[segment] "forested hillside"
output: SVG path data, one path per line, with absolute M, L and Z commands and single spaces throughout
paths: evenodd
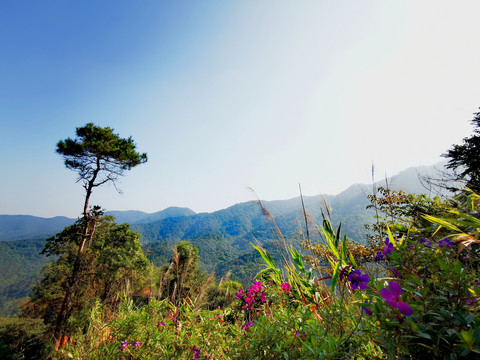
M 40 254 L 45 244 L 45 238 L 25 240 L 14 240 L 6 242 L 0 242 L 0 316 L 7 316 L 18 312 L 18 306 L 31 294 L 32 286 L 41 279 L 40 269 L 51 260 Z

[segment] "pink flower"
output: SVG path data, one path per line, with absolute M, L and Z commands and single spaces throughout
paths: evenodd
M 281 286 L 282 290 L 286 292 L 290 292 L 291 291 L 291 287 L 289 283 L 284 283 L 282 282 Z

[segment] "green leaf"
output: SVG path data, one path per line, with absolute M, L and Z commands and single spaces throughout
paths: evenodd
M 422 217 L 431 222 L 437 225 L 448 228 L 448 229 L 462 233 L 462 230 L 452 224 L 448 220 L 442 219 L 429 215 L 422 215 Z
M 461 337 L 466 344 L 471 348 L 473 347 L 473 342 L 474 338 L 473 337 L 473 333 L 472 331 L 468 331 L 468 332 L 464 330 L 461 330 Z
M 426 333 L 419 331 L 417 332 L 418 336 L 419 336 L 423 338 L 429 339 L 430 340 L 432 339 L 430 335 Z
M 443 271 L 447 273 L 451 270 L 450 269 L 444 261 L 439 256 L 437 259 L 437 262 Z
M 337 284 L 340 271 L 339 270 L 340 266 L 340 262 L 338 262 L 333 270 L 332 281 L 331 286 L 331 288 L 332 294 L 335 290 L 335 288 Z
M 292 244 L 290 244 L 290 252 L 293 260 L 296 265 L 301 273 L 304 274 L 305 274 L 305 268 L 303 263 L 302 258 L 298 251 L 294 248 Z
M 338 242 L 341 236 L 341 225 L 342 227 L 341 223 L 340 223 L 337 229 L 337 230 L 335 238 L 335 245 L 338 249 Z
M 351 252 L 349 254 L 351 264 L 352 264 L 354 268 L 357 268 L 357 265 L 353 256 Z
M 342 240 L 341 261 L 342 260 L 343 265 L 347 265 L 346 258 L 347 260 L 347 238 L 346 234 L 345 234 Z

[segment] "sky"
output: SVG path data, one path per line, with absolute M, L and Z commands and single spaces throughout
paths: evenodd
M 66 169 L 60 156 L 55 152 L 57 141 L 75 137 L 75 129 L 89 123 L 112 128 L 122 137 L 133 137 L 139 151 L 148 153 L 148 162 L 127 172 L 117 185 L 122 194 L 109 184 L 95 189 L 91 202 L 109 210 L 140 210 L 151 213 L 172 206 L 188 207 L 197 212 L 210 212 L 255 199 L 250 187 L 263 200 L 289 199 L 299 195 L 299 183 L 305 195 L 336 194 L 356 183 L 370 183 L 372 163 L 378 180 L 412 166 L 433 165 L 454 144 L 471 135 L 473 114 L 480 108 L 480 57 L 478 17 L 480 1 L 357 0 L 167 1 L 147 0 L 47 1 L 0 1 L 0 162 L 3 166 L 0 181 L 0 214 L 26 214 L 44 217 L 60 216 L 79 217 L 83 206 L 84 190 L 73 171 Z

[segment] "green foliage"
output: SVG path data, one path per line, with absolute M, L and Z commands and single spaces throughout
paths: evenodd
M 214 310 L 219 308 L 224 309 L 231 305 L 231 304 L 235 299 L 235 293 L 242 288 L 242 284 L 236 281 L 222 279 L 219 284 L 215 283 L 207 290 L 207 308 L 210 310 Z
M 239 354 L 235 346 L 237 328 L 224 320 L 221 311 L 205 312 L 196 315 L 191 306 L 184 304 L 178 308 L 167 300 L 161 301 L 152 300 L 148 305 L 137 309 L 131 301 L 124 300 L 121 305 L 119 311 L 111 321 L 105 322 L 106 313 L 97 314 L 87 334 L 75 334 L 74 339 L 69 345 L 56 354 L 56 359 L 66 359 L 70 358 L 81 359 L 93 358 L 98 359 L 118 359 L 122 357 L 141 359 L 150 359 L 160 357 L 164 359 L 193 359 L 196 349 L 201 353 L 201 358 L 208 356 L 219 358 L 236 358 Z
M 3 254 L 0 258 L 0 316 L 8 316 L 17 314 L 19 305 L 22 304 L 31 293 L 31 289 L 36 282 L 40 279 L 40 270 L 48 261 L 45 257 L 39 254 L 44 244 L 44 239 L 33 239 L 29 240 L 20 240 L 5 242 L 0 242 L 0 254 Z
M 43 359 L 52 351 L 49 339 L 45 334 L 46 327 L 41 320 L 37 319 L 7 318 L 0 318 L 0 358 L 4 360 L 37 360 Z
M 149 263 L 142 251 L 139 239 L 139 235 L 130 230 L 128 224 L 117 225 L 111 217 L 105 217 L 99 220 L 94 238 L 84 252 L 83 261 L 79 270 L 78 281 L 74 289 L 74 305 L 68 310 L 72 315 L 82 318 L 84 310 L 89 309 L 97 298 L 113 307 L 119 302 L 118 293 L 126 291 L 131 294 L 137 294 L 147 287 L 146 280 Z M 46 241 L 43 252 L 48 256 L 54 255 L 58 259 L 44 267 L 42 271 L 43 280 L 34 287 L 32 299 L 24 311 L 25 315 L 43 318 L 46 323 L 51 324 L 55 323 L 58 310 L 63 299 L 67 281 L 72 269 L 78 251 L 79 233 L 82 228 L 81 220 Z
M 98 179 L 97 186 L 108 181 L 113 181 L 126 170 L 130 170 L 133 167 L 147 161 L 147 157 L 146 153 L 140 154 L 135 151 L 136 146 L 132 138 L 121 138 L 108 127 L 103 128 L 96 126 L 92 123 L 89 123 L 84 126 L 76 129 L 77 139 L 68 138 L 58 142 L 56 151 L 64 158 L 66 168 L 79 172 L 79 180 L 88 181 L 95 180 L 100 171 L 104 176 Z
M 427 214 L 433 216 L 441 216 L 445 215 L 447 207 L 451 205 L 451 201 L 442 199 L 438 196 L 432 199 L 423 194 L 419 195 L 412 194 L 408 194 L 402 191 L 393 191 L 387 188 L 379 187 L 376 194 L 368 195 L 370 202 L 366 209 L 375 209 L 377 214 L 375 223 L 365 225 L 366 229 L 371 232 L 367 235 L 369 243 L 375 246 L 379 245 L 388 234 L 387 227 L 398 237 L 408 233 L 413 236 L 426 232 L 430 232 L 433 228 L 431 222 L 425 220 L 423 215 Z
M 386 283 L 380 282 L 374 287 L 366 291 L 366 301 L 382 331 L 381 340 L 384 347 L 393 356 L 409 356 L 415 359 L 420 357 L 439 358 L 450 355 L 456 358 L 470 358 L 479 348 L 470 346 L 470 350 L 462 350 L 462 334 L 466 332 L 474 332 L 480 329 L 480 323 L 477 319 L 478 306 L 475 299 L 480 293 L 475 285 L 479 273 L 472 263 L 461 262 L 456 256 L 458 248 L 454 246 L 447 248 L 432 239 L 422 242 L 410 240 L 397 244 L 396 248 L 388 255 L 386 265 L 391 271 L 391 278 L 402 287 L 403 292 L 401 300 L 410 305 L 413 310 L 412 315 L 405 317 L 399 310 L 388 305 L 380 295 L 380 290 Z
M 456 178 L 456 180 L 463 181 L 469 188 L 478 193 L 480 192 L 480 112 L 474 114 L 475 118 L 471 121 L 474 126 L 474 135 L 468 138 L 463 138 L 463 144 L 459 145 L 455 145 L 444 154 L 442 155 L 448 159 L 447 168 L 458 171 Z

